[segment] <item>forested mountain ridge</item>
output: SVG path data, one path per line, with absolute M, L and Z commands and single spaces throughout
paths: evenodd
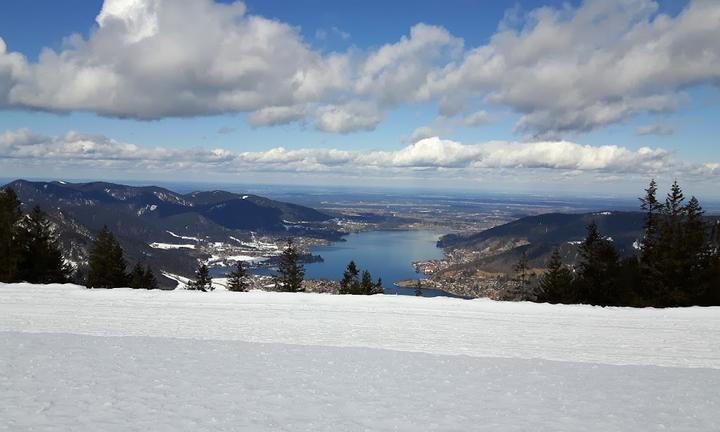
M 476 252 L 477 260 L 473 265 L 482 267 L 490 271 L 509 272 L 524 253 L 530 265 L 539 268 L 543 268 L 555 248 L 559 248 L 567 262 L 574 262 L 577 254 L 577 246 L 585 237 L 587 225 L 594 220 L 603 234 L 613 241 L 619 253 L 623 256 L 631 255 L 637 252 L 638 242 L 642 234 L 644 214 L 639 212 L 603 211 L 599 212 L 574 214 L 562 213 L 550 213 L 526 217 L 476 233 L 468 235 L 449 234 L 439 239 L 438 246 L 450 251 L 459 249 Z
M 73 209 L 92 229 L 97 222 L 102 222 L 102 214 L 87 218 L 81 210 L 86 209 L 88 213 L 95 213 L 99 210 L 107 209 L 146 219 L 162 219 L 189 213 L 207 218 L 227 228 L 261 230 L 282 230 L 284 222 L 319 221 L 330 219 L 328 215 L 307 207 L 275 201 L 254 195 L 243 195 L 223 191 L 197 192 L 186 194 L 179 194 L 164 188 L 153 186 L 138 187 L 102 182 L 83 183 L 49 182 L 33 182 L 22 180 L 17 180 L 4 186 L 13 188 L 25 206 L 39 206 L 64 210 Z
M 138 187 L 104 182 L 80 183 L 15 180 L 1 188 L 9 187 L 15 191 L 25 214 L 36 206 L 44 210 L 53 224 L 66 258 L 76 265 L 86 262 L 89 248 L 96 234 L 105 226 L 115 233 L 127 256 L 129 263 L 144 262 L 158 269 L 183 274 L 195 268 L 198 259 L 208 259 L 213 252 L 209 250 L 199 250 L 198 241 L 211 245 L 215 242 L 228 242 L 251 241 L 251 232 L 279 237 L 292 235 L 336 239 L 341 235 L 322 223 L 332 217 L 308 207 L 271 200 L 260 196 L 238 194 L 222 191 L 198 192 L 180 194 L 164 188 L 153 186 Z M 163 248 L 164 244 L 177 245 L 192 243 L 192 247 L 180 248 L 175 247 Z
M 602 211 L 598 212 L 572 214 L 564 213 L 550 213 L 526 217 L 479 232 L 465 235 L 451 234 L 442 237 L 438 243 L 454 260 L 435 275 L 438 280 L 463 273 L 473 274 L 478 269 L 491 273 L 514 274 L 516 265 L 523 259 L 530 268 L 540 270 L 545 268 L 556 248 L 565 264 L 574 265 L 579 257 L 579 247 L 586 236 L 588 224 L 594 222 L 604 237 L 611 241 L 620 257 L 629 257 L 638 254 L 642 243 L 645 214 L 641 212 Z M 719 216 L 706 216 L 707 226 L 712 227 L 720 221 Z

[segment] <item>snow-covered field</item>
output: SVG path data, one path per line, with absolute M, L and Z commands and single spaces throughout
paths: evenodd
M 0 430 L 265 430 L 352 431 L 356 430 L 645 431 L 720 431 L 720 308 L 652 309 L 599 308 L 584 306 L 559 306 L 456 299 L 383 296 L 361 297 L 308 294 L 119 290 L 89 290 L 71 286 L 0 285 Z

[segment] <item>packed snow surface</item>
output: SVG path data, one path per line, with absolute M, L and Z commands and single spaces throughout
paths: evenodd
M 71 285 L 0 285 L 0 430 L 267 430 L 350 431 L 363 430 L 642 431 L 661 430 L 712 431 L 720 428 L 720 308 L 636 309 L 549 305 L 472 300 L 383 296 L 362 297 L 309 294 L 117 290 L 89 290 Z

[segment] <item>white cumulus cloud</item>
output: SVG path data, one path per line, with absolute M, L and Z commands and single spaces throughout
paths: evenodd
M 373 48 L 326 53 L 313 48 L 292 24 L 247 13 L 244 2 L 220 3 L 213 0 L 105 0 L 88 38 L 72 34 L 60 50 L 45 49 L 35 62 L 12 50 L 0 38 L 0 108 L 58 111 L 90 111 L 101 115 L 142 119 L 209 115 L 231 112 L 250 113 L 249 122 L 255 127 L 305 120 L 324 131 L 339 133 L 373 129 L 382 121 L 386 112 L 406 104 L 435 103 L 441 116 L 458 118 L 465 126 L 480 126 L 492 120 L 485 109 L 496 105 L 520 114 L 516 131 L 540 139 L 558 139 L 625 120 L 640 113 L 660 113 L 676 110 L 681 94 L 691 86 L 720 83 L 720 1 L 691 0 L 676 17 L 658 13 L 658 4 L 651 0 L 586 0 L 576 6 L 542 7 L 528 11 L 513 9 L 486 43 L 472 47 L 443 27 L 418 23 L 405 36 Z
M 174 149 L 163 147 L 145 147 L 118 141 L 104 136 L 84 134 L 73 131 L 57 136 L 47 136 L 24 129 L 6 131 L 0 135 L 0 162 L 14 161 L 14 166 L 46 164 L 85 167 L 98 165 L 133 171 L 150 169 L 167 170 L 182 168 L 188 171 L 207 172 L 217 168 L 226 173 L 287 171 L 296 172 L 331 172 L 340 175 L 370 171 L 389 178 L 400 176 L 419 169 L 431 175 L 443 176 L 452 171 L 469 178 L 485 173 L 510 169 L 519 176 L 533 176 L 536 170 L 544 170 L 562 176 L 590 173 L 649 176 L 683 172 L 701 179 L 715 179 L 720 173 L 720 163 L 692 163 L 679 160 L 665 149 L 645 147 L 635 150 L 613 145 L 591 146 L 565 141 L 521 142 L 493 141 L 471 144 L 433 137 L 423 139 L 394 151 L 357 151 L 315 148 L 293 149 L 278 147 L 264 151 L 238 152 L 220 148 L 210 149 Z

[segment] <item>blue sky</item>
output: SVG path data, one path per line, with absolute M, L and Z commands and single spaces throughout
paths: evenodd
M 720 54 L 712 42 L 720 38 L 720 22 L 713 28 L 718 3 L 670 0 L 481 2 L 466 0 L 434 2 L 328 1 L 248 1 L 226 10 L 212 0 L 182 0 L 198 7 L 185 17 L 180 3 L 166 0 L 41 0 L 4 3 L 0 8 L 0 35 L 6 48 L 0 51 L 0 154 L 0 166 L 7 176 L 168 180 L 181 179 L 276 182 L 290 178 L 294 182 L 455 187 L 460 181 L 489 190 L 541 191 L 587 189 L 601 193 L 636 187 L 654 176 L 666 181 L 678 177 L 706 195 L 715 195 L 720 158 L 717 120 L 720 116 Z M 207 37 L 193 26 L 202 20 L 221 34 Z M 624 76 L 602 70 L 623 63 Z M 307 84 L 311 90 L 302 94 L 289 82 Z M 145 102 L 148 82 L 156 82 Z M 607 39 L 608 28 L 621 33 Z M 52 60 L 40 55 L 50 49 Z

